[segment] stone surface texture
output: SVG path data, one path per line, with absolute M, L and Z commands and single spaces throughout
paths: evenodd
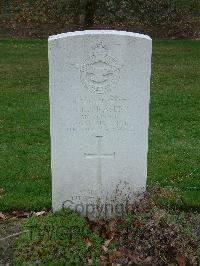
M 78 211 L 84 215 L 94 217 L 110 215 L 122 212 L 125 202 L 133 200 L 135 193 L 144 191 L 146 186 L 147 169 L 148 136 L 149 114 L 150 82 L 152 41 L 149 36 L 130 32 L 97 30 L 95 31 L 88 31 L 65 33 L 49 37 L 48 45 L 49 49 L 49 75 L 51 151 L 53 210 L 56 211 L 63 207 L 69 207 Z

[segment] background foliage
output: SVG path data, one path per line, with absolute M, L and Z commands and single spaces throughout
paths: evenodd
M 153 37 L 170 38 L 199 38 L 200 34 L 200 0 L 108 0 L 20 0 L 1 0 L 0 4 L 1 10 L 1 15 L 0 20 L 1 28 L 0 35 L 13 35 L 45 38 L 49 35 L 59 33 L 63 31 L 75 30 L 89 28 L 102 29 L 118 29 L 141 32 L 149 34 Z

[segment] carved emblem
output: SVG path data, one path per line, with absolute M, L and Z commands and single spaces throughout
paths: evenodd
M 116 86 L 117 83 L 119 79 L 119 75 L 120 69 L 121 68 L 116 59 L 107 54 L 107 51 L 103 43 L 98 43 L 94 49 L 93 51 L 93 55 L 86 59 L 81 69 L 81 79 L 83 83 L 88 89 L 91 92 L 98 93 L 96 94 L 101 94 L 109 91 Z

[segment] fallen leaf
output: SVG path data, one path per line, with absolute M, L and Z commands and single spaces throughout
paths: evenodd
M 102 250 L 107 253 L 108 249 L 105 245 L 102 245 Z
M 114 237 L 114 236 L 118 235 L 119 231 L 118 233 L 118 228 L 117 226 L 119 222 L 116 218 L 115 220 L 111 220 L 108 225 L 107 235 L 107 239 L 108 237 L 109 239 Z
M 123 248 L 121 248 L 117 250 L 115 248 L 110 256 L 109 255 L 109 260 L 111 263 L 118 258 L 123 258 L 125 254 L 125 252 Z
M 12 212 L 13 215 L 18 218 L 27 218 L 31 215 L 27 212 L 19 211 L 16 211 Z
M 108 249 L 108 247 L 113 238 L 106 240 L 102 246 L 102 250 L 107 253 Z
M 98 225 L 105 225 L 106 223 L 106 221 L 102 219 L 99 219 L 97 222 Z
M 145 227 L 144 226 L 144 224 L 138 220 L 134 221 L 133 225 L 134 223 L 134 227 L 139 228 Z
M 5 220 L 6 218 L 6 217 L 1 211 L 0 213 L 0 220 Z
M 131 261 L 133 263 L 137 265 L 152 265 L 152 261 L 154 259 L 150 256 L 149 256 L 145 258 L 144 259 L 139 256 L 139 254 L 133 253 L 129 253 L 129 258 Z
M 152 260 L 154 259 L 150 256 L 146 257 L 146 258 L 142 260 L 142 263 L 146 265 L 149 264 L 147 265 L 152 265 Z
M 110 243 L 113 239 L 112 237 L 111 239 L 109 239 L 104 242 L 104 246 L 108 247 Z
M 108 265 L 108 261 L 106 257 L 101 255 L 98 260 L 98 264 L 104 266 Z
M 92 242 L 87 238 L 86 240 L 85 238 L 85 243 L 87 248 L 90 248 L 88 247 L 92 246 Z
M 115 219 L 111 220 L 109 223 L 109 227 L 111 231 L 112 229 L 112 231 L 117 229 L 117 227 L 118 221 Z
M 92 265 L 93 264 L 93 260 L 92 259 L 88 259 L 88 265 Z
M 45 211 L 41 211 L 39 212 L 35 212 L 34 211 L 33 216 L 38 216 L 36 217 L 44 215 L 46 212 Z
M 179 266 L 185 266 L 186 265 L 185 258 L 184 256 L 177 254 L 176 256 L 176 260 Z
M 133 253 L 131 253 L 129 252 L 128 256 L 132 263 L 137 264 L 135 265 L 139 265 L 143 262 L 142 261 L 140 257 L 139 254 Z

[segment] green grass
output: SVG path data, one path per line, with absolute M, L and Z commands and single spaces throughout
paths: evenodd
M 34 40 L 0 40 L 0 47 L 0 211 L 10 211 L 18 209 L 29 210 L 37 210 L 51 207 L 51 184 L 50 161 L 49 115 L 48 86 L 47 41 Z M 158 183 L 162 186 L 179 187 L 183 193 L 183 206 L 187 208 L 191 207 L 200 208 L 200 92 L 199 88 L 200 80 L 199 74 L 200 64 L 199 58 L 200 42 L 185 40 L 171 41 L 154 41 L 153 49 L 150 118 L 148 173 L 148 186 Z
M 149 144 L 148 184 L 152 186 L 156 182 L 163 186 L 168 186 L 177 187 L 181 189 L 183 193 L 183 204 L 188 207 L 196 207 L 200 206 L 200 117 L 200 77 L 199 73 L 200 63 L 198 55 L 200 51 L 200 42 L 194 41 L 178 41 L 160 41 L 154 42 L 153 57 L 153 66 L 151 96 L 150 119 Z
M 34 217 L 30 218 L 24 228 L 25 233 L 20 236 L 17 242 L 17 246 L 15 256 L 15 265 L 35 265 L 35 261 L 40 261 L 40 264 L 45 265 L 67 265 L 78 265 L 88 265 L 88 259 L 89 259 L 95 263 L 97 257 L 99 257 L 102 241 L 101 237 L 91 231 L 84 218 L 69 210 L 62 210 L 61 212 L 42 217 Z M 86 241 L 90 244 L 87 247 Z
M 16 209 L 40 209 L 44 207 L 50 208 L 51 204 L 50 165 L 50 150 L 49 127 L 48 77 L 47 44 L 43 41 L 14 41 L 10 40 L 6 41 L 2 40 L 0 43 L 0 107 L 0 186 L 3 190 L 0 201 L 0 210 L 9 211 Z

